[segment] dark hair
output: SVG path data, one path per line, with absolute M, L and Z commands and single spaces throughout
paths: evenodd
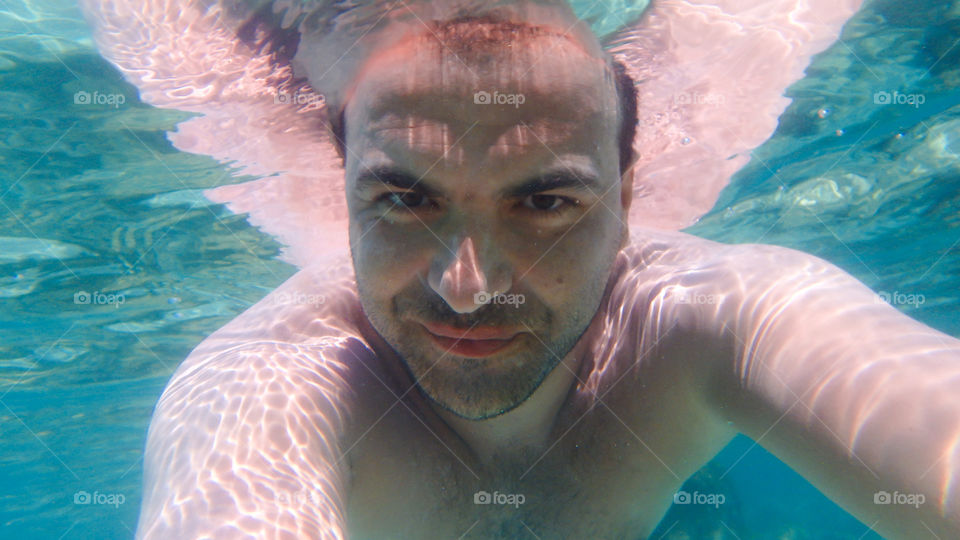
M 638 108 L 637 91 L 634 81 L 627 71 L 626 65 L 617 60 L 613 60 L 612 65 L 616 81 L 616 88 L 620 109 L 621 122 L 618 133 L 619 155 L 619 163 L 621 176 L 637 157 L 633 146 L 637 128 L 638 118 Z
M 621 176 L 636 158 L 633 145 L 638 121 L 637 110 L 637 92 L 634 82 L 623 63 L 615 59 L 611 63 L 620 110 L 620 125 L 618 131 L 619 167 Z M 454 19 L 435 26 L 436 30 L 450 32 L 459 27 L 460 33 L 474 31 L 467 40 L 445 39 L 441 41 L 448 43 L 461 43 L 472 42 L 481 39 L 485 41 L 485 45 L 504 42 L 504 34 L 515 33 L 521 29 L 528 35 L 539 35 L 538 27 L 498 20 L 487 16 Z M 335 147 L 345 166 L 346 162 L 345 144 L 346 140 L 345 103 L 336 111 L 328 111 L 330 127 L 334 140 Z M 478 23 L 486 24 L 495 23 L 496 33 L 492 34 L 488 31 L 477 34 Z

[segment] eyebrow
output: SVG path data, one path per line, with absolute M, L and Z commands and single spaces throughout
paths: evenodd
M 356 179 L 356 190 L 361 191 L 378 188 L 387 185 L 400 189 L 412 191 L 418 191 L 430 197 L 440 197 L 440 191 L 430 186 L 427 181 L 399 168 L 385 165 L 369 168 Z
M 595 194 L 601 189 L 600 181 L 595 175 L 575 166 L 561 165 L 520 184 L 501 190 L 501 196 L 516 198 L 552 190 L 569 188 L 586 193 Z M 387 165 L 383 165 L 370 168 L 356 179 L 356 190 L 361 191 L 388 185 L 402 190 L 415 191 L 434 198 L 441 197 L 441 191 L 433 186 L 426 180 L 399 168 Z

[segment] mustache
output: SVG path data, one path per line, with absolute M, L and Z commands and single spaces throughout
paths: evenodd
M 509 305 L 488 303 L 471 313 L 456 313 L 436 292 L 431 291 L 417 295 L 400 295 L 395 300 L 395 309 L 399 316 L 413 316 L 418 319 L 429 322 L 438 322 L 462 328 L 480 327 L 521 326 L 525 324 L 532 327 L 550 317 L 537 315 L 534 303 L 530 302 L 531 297 L 527 296 L 524 305 Z

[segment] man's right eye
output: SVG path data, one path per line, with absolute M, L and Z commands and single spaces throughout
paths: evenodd
M 409 191 L 405 192 L 392 192 L 382 195 L 379 200 L 389 205 L 389 209 L 397 208 L 410 210 L 420 208 L 430 203 L 426 196 L 416 192 Z

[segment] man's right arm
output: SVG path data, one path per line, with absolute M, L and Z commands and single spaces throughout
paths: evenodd
M 345 488 L 349 468 L 339 449 L 347 413 L 348 389 L 341 339 L 331 339 L 329 343 L 308 346 L 257 340 L 191 364 L 189 359 L 165 389 L 151 421 L 145 455 L 144 497 L 137 534 L 137 539 L 323 538 L 345 538 Z

